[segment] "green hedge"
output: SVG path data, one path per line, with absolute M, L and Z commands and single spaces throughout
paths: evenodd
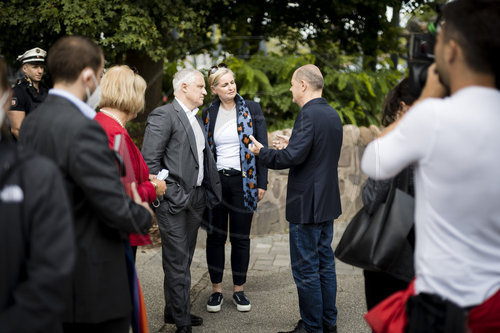
M 344 124 L 352 124 L 360 126 L 366 126 L 372 124 L 379 125 L 383 101 L 387 93 L 402 77 L 402 72 L 391 70 L 389 63 L 384 63 L 378 71 L 364 71 L 353 65 L 354 57 L 339 59 L 338 64 L 316 62 L 316 57 L 310 54 L 302 55 L 289 55 L 285 56 L 274 54 L 267 55 L 257 54 L 246 60 L 235 58 L 229 58 L 224 61 L 235 73 L 239 93 L 246 98 L 251 99 L 257 98 L 262 107 L 270 130 L 274 130 L 292 126 L 294 118 L 299 109 L 292 101 L 292 96 L 289 90 L 291 78 L 295 69 L 305 64 L 314 63 L 319 67 L 323 74 L 325 83 L 323 95 L 326 99 L 339 113 Z

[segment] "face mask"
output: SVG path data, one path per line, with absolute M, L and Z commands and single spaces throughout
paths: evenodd
M 3 123 L 3 122 L 5 115 L 6 111 L 4 110 L 4 106 L 7 101 L 7 100 L 9 97 L 9 91 L 6 91 L 2 96 L 0 99 L 0 127 Z
M 97 81 L 97 80 L 94 74 L 92 76 L 96 86 L 96 88 L 92 94 L 91 95 L 90 90 L 87 86 L 86 88 L 87 100 L 86 102 L 91 108 L 95 110 L 97 107 L 101 99 L 101 88 Z

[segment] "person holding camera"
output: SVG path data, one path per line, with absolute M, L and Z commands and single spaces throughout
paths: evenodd
M 368 145 L 362 158 L 362 170 L 372 178 L 383 179 L 393 177 L 410 164 L 415 164 L 415 229 L 416 233 L 415 260 L 416 279 L 406 291 L 395 294 L 378 305 L 365 316 L 375 332 L 387 332 L 389 326 L 412 332 L 463 332 L 468 329 L 473 332 L 500 332 L 500 263 L 500 185 L 500 155 L 498 151 L 500 115 L 499 69 L 500 39 L 494 31 L 500 31 L 500 2 L 489 0 L 457 0 L 447 4 L 443 9 L 444 22 L 437 37 L 435 49 L 435 63 L 429 68 L 427 82 L 417 103 L 400 119 L 384 130 L 379 138 Z M 450 97 L 444 98 L 449 90 Z

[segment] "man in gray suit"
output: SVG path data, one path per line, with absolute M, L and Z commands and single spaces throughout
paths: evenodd
M 149 116 L 143 142 L 142 153 L 151 173 L 155 174 L 164 169 L 169 170 L 166 194 L 160 199 L 160 206 L 155 210 L 162 239 L 162 252 L 164 276 L 164 289 L 165 303 L 164 318 L 166 323 L 176 323 L 177 332 L 191 332 L 191 327 L 203 324 L 203 319 L 190 313 L 190 288 L 191 284 L 190 267 L 196 243 L 198 230 L 205 207 L 211 208 L 221 200 L 221 186 L 215 162 L 208 145 L 200 118 L 197 114 L 206 94 L 204 78 L 199 71 L 192 69 L 182 69 L 174 75 L 173 84 L 175 98 L 173 102 L 155 109 Z

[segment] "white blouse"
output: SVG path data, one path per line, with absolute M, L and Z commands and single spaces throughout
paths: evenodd
M 241 170 L 240 153 L 240 144 L 237 129 L 237 115 L 235 106 L 232 110 L 226 110 L 220 105 L 214 129 L 214 142 L 216 146 L 217 158 L 217 170 L 227 169 L 231 169 Z

